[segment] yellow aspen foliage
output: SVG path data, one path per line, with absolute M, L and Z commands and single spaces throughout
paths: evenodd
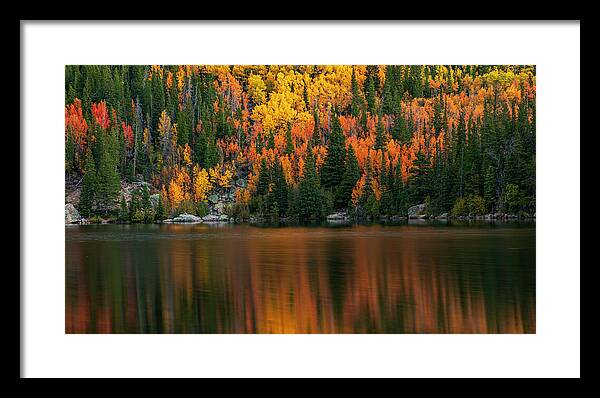
M 283 170 L 283 174 L 287 184 L 291 186 L 295 185 L 293 177 L 292 163 L 287 155 L 284 155 L 281 159 L 281 165 Z
M 185 77 L 185 71 L 183 67 L 181 66 L 179 66 L 178 70 L 176 73 L 177 84 L 178 92 L 181 93 L 182 92 L 185 81 L 184 82 Z
M 184 165 L 189 166 L 191 166 L 192 162 L 191 154 L 191 150 L 190 146 L 186 143 L 183 148 L 183 157 Z
M 375 196 L 378 201 L 381 199 L 381 190 L 379 182 L 377 178 L 372 178 L 371 181 L 371 187 L 373 192 Z
M 169 186 L 168 194 L 169 202 L 173 208 L 177 208 L 184 199 L 184 192 L 183 187 L 174 179 L 170 181 Z
M 266 89 L 266 85 L 263 80 L 261 76 L 253 74 L 248 77 L 248 90 L 251 98 L 256 105 L 262 105 L 266 100 L 267 94 Z
M 219 187 L 224 188 L 231 188 L 231 182 L 234 172 L 233 166 L 229 164 L 225 166 L 221 165 L 217 165 L 209 170 L 210 179 L 211 183 Z
M 161 138 L 165 136 L 170 136 L 172 128 L 171 121 L 170 117 L 167 115 L 166 110 L 163 110 L 159 118 L 159 122 L 158 127 L 159 135 Z
M 244 204 L 248 204 L 250 201 L 251 197 L 251 193 L 249 189 L 247 188 L 241 188 L 236 191 L 235 195 L 235 199 L 237 203 Z
M 171 89 L 173 85 L 173 73 L 170 71 L 167 72 L 166 85 L 168 89 Z
M 363 172 L 363 174 L 356 184 L 352 191 L 351 197 L 351 201 L 353 205 L 357 205 L 358 201 L 362 195 L 366 181 L 366 176 Z
M 209 193 L 212 189 L 212 185 L 209 178 L 208 172 L 204 168 L 200 169 L 197 165 L 194 168 L 194 200 L 197 202 L 205 202 L 207 199 Z

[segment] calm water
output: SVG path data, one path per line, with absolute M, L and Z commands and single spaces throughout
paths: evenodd
M 200 225 L 94 225 L 66 227 L 66 300 L 65 325 L 67 333 L 535 333 L 535 224 L 426 225 L 264 228 L 246 225 L 211 226 Z

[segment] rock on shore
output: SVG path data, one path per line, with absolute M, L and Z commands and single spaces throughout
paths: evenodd
M 208 223 L 215 222 L 227 222 L 229 221 L 229 217 L 225 214 L 210 214 L 202 218 L 203 221 Z
M 79 213 L 75 207 L 71 203 L 67 203 L 65 206 L 65 224 L 69 224 L 80 223 L 82 219 Z
M 169 223 L 201 223 L 202 219 L 201 218 L 191 214 L 183 213 L 171 219 L 162 220 L 164 221 L 162 222 Z
M 326 217 L 327 221 L 345 221 L 349 220 L 348 214 L 345 212 L 338 212 L 329 215 Z
M 425 209 L 426 205 L 424 204 L 420 204 L 413 206 L 408 209 L 408 218 L 411 219 L 421 219 L 426 218 Z

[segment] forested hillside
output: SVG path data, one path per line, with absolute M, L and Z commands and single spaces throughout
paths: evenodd
M 81 190 L 75 206 L 86 219 L 95 216 L 148 223 L 184 212 L 204 216 L 216 203 L 214 197 L 227 199 L 223 210 L 233 218 L 294 219 L 302 222 L 324 218 L 328 214 L 341 210 L 358 219 L 406 215 L 409 207 L 424 202 L 428 214 L 477 215 L 499 212 L 518 214 L 535 214 L 535 123 L 536 85 L 535 66 L 162 66 L 108 66 L 87 65 L 65 67 L 65 176 L 67 188 Z M 148 182 L 127 198 L 121 192 L 122 183 Z M 151 195 L 158 196 L 158 203 L 150 204 Z

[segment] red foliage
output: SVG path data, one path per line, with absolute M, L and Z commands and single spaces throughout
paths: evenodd
M 76 97 L 73 103 L 65 107 L 65 133 L 70 130 L 79 148 L 82 149 L 86 146 L 86 139 L 88 127 L 87 123 L 82 113 L 82 107 L 81 100 Z
M 92 103 L 92 113 L 97 124 L 103 129 L 107 129 L 109 126 L 109 119 L 107 106 L 105 101 L 101 101 L 100 103 Z
M 123 133 L 126 143 L 127 148 L 132 148 L 133 146 L 133 140 L 134 140 L 132 127 L 128 125 L 124 122 L 122 122 Z

